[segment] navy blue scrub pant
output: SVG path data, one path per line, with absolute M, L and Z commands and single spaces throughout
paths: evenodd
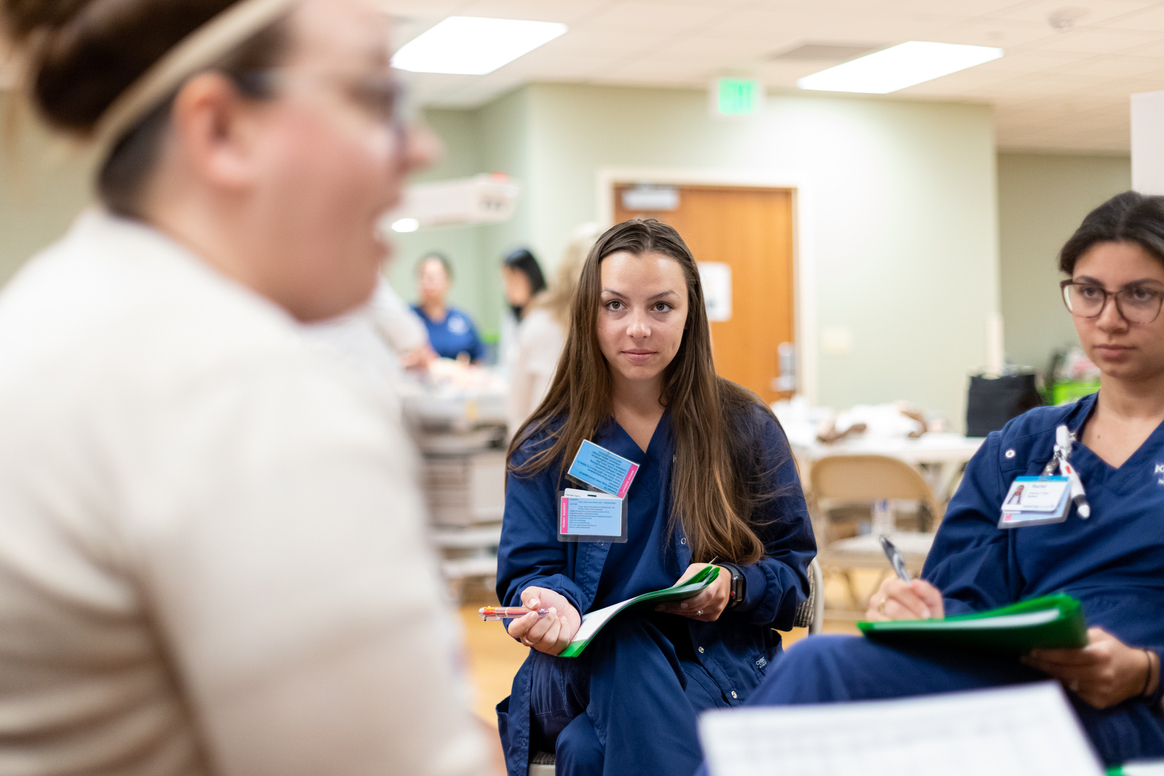
M 994 687 L 1048 679 L 1046 675 L 1011 659 L 997 659 L 966 654 L 940 654 L 902 650 L 879 645 L 858 636 L 816 636 L 797 644 L 779 659 L 745 705 L 785 705 L 896 698 Z M 1164 758 L 1164 717 L 1149 710 L 1143 702 L 1130 701 L 1099 711 L 1069 693 L 1072 704 L 1099 755 L 1108 766 L 1139 758 Z
M 643 617 L 627 615 L 610 623 L 579 659 L 563 659 L 532 652 L 531 735 L 532 747 L 555 750 L 557 776 L 690 776 L 698 767 L 702 758 L 695 725 L 698 713 L 706 709 L 730 706 L 716 683 L 695 659 L 682 659 L 672 643 L 655 624 Z

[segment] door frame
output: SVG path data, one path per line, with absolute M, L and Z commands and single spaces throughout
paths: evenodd
M 597 219 L 603 228 L 612 227 L 615 210 L 614 187 L 618 184 L 645 184 L 772 188 L 789 190 L 792 196 L 794 313 L 798 379 L 797 395 L 802 395 L 813 407 L 817 402 L 818 353 L 812 344 L 816 342 L 816 267 L 813 234 L 809 226 L 811 222 L 811 183 L 802 175 L 771 172 L 758 173 L 736 170 L 701 170 L 642 167 L 601 167 L 597 172 Z

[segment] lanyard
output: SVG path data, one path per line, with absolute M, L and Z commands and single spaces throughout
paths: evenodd
M 1090 509 L 1081 479 L 1078 473 L 1068 461 L 1073 444 L 1076 440 L 1076 434 L 1070 431 L 1064 423 L 1056 428 L 1056 439 L 1053 456 L 1044 469 L 1043 476 L 1052 476 L 1057 463 L 1061 475 L 1067 478 L 1069 482 L 1071 501 L 1075 505 L 1080 518 L 1087 519 L 1090 515 Z

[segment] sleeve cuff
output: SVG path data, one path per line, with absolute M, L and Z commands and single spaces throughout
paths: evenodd
M 545 577 L 537 577 L 527 580 L 516 593 L 513 601 L 507 601 L 504 605 L 515 606 L 522 606 L 520 596 L 523 591 L 530 587 L 539 587 L 554 591 L 564 596 L 581 616 L 585 613 L 580 603 L 584 598 L 580 589 L 575 582 L 565 575 L 561 574 L 556 574 Z

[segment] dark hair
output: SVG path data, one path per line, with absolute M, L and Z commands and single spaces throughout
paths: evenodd
M 454 274 L 450 260 L 443 253 L 436 251 L 431 251 L 421 256 L 416 265 L 416 272 L 419 274 L 423 269 L 426 263 L 431 260 L 436 260 L 441 264 L 449 280 L 453 280 Z
M 15 42 L 28 48 L 29 97 L 44 120 L 59 130 L 84 135 L 91 133 L 112 103 L 169 50 L 238 0 L 133 0 L 118 2 L 95 0 L 0 0 L 5 26 Z M 113 210 L 129 216 L 139 215 L 141 191 L 155 164 L 172 107 L 172 96 L 117 140 L 100 170 L 98 187 L 102 200 Z M 290 44 L 287 24 L 278 21 L 236 48 L 214 67 L 232 79 L 244 95 L 257 98 L 267 96 L 270 91 L 246 75 L 281 63 Z
M 535 256 L 527 248 L 519 248 L 510 252 L 503 260 L 503 266 L 523 272 L 529 278 L 531 289 L 531 298 L 548 287 L 539 264 Z
M 655 252 L 673 259 L 682 267 L 687 285 L 688 312 L 682 341 L 664 376 L 662 403 L 670 410 L 676 449 L 671 478 L 672 513 L 681 525 L 695 561 L 708 562 L 715 558 L 746 565 L 761 559 L 765 549 L 752 518 L 758 504 L 778 494 L 764 491 L 767 472 L 763 469 L 760 418 L 772 413 L 755 394 L 715 374 L 710 334 L 697 263 L 676 229 L 652 219 L 623 222 L 602 235 L 587 256 L 573 301 L 567 340 L 546 398 L 516 434 L 509 450 L 509 473 L 527 477 L 560 462 L 609 422 L 613 412 L 611 372 L 598 343 L 597 320 L 601 296 L 600 262 L 614 253 L 625 252 L 638 256 Z M 512 464 L 513 453 L 540 432 L 548 438 L 520 467 Z
M 1164 197 L 1143 195 L 1134 191 L 1127 191 L 1112 198 L 1092 211 L 1086 216 L 1081 225 L 1063 247 L 1059 256 L 1059 270 L 1072 276 L 1077 261 L 1096 244 L 1106 242 L 1127 242 L 1136 243 L 1154 258 L 1164 264 Z

